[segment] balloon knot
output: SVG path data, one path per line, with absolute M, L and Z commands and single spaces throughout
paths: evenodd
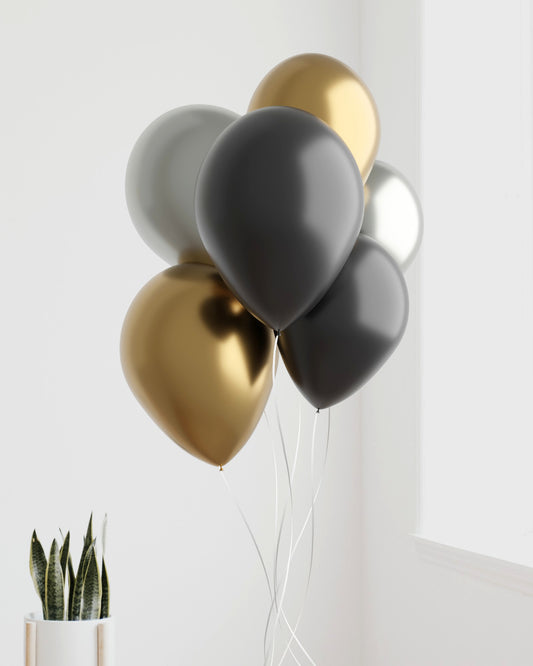
M 317 408 L 316 413 L 319 414 L 320 412 L 320 408 Z
M 219 471 L 222 472 L 224 471 L 222 465 L 219 466 Z

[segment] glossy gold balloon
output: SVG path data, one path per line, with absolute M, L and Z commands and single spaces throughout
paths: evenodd
M 199 459 L 218 466 L 223 466 L 236 455 L 252 434 L 264 409 L 272 386 L 273 333 L 244 309 L 227 288 L 214 268 L 200 264 L 182 264 L 166 270 L 147 283 L 132 302 L 124 322 L 121 339 L 121 360 L 124 373 L 131 390 L 152 419 L 180 446 Z
M 321 119 L 340 135 L 353 154 L 364 183 L 370 172 L 377 153 L 380 135 L 379 119 L 374 99 L 366 86 L 351 69 L 336 59 L 320 54 L 301 54 L 284 61 L 267 74 L 256 89 L 249 106 L 249 111 L 269 106 L 286 106 L 298 108 L 311 113 Z

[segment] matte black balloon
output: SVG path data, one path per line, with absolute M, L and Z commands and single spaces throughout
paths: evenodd
M 305 397 L 317 408 L 326 408 L 344 399 L 361 387 L 380 368 L 397 346 L 404 332 L 408 317 L 408 294 L 404 278 L 397 264 L 383 248 L 374 241 L 361 234 L 344 268 L 322 300 L 307 314 L 281 333 L 278 344 L 286 366 L 292 378 Z
M 364 203 L 363 187 L 359 171 L 351 153 L 337 134 L 318 118 L 301 110 L 285 107 L 268 107 L 246 114 L 221 134 L 209 152 L 198 176 L 196 191 L 196 217 L 202 241 L 226 283 L 245 307 L 275 330 L 283 329 L 311 308 L 323 296 L 342 268 L 355 242 L 361 227 Z

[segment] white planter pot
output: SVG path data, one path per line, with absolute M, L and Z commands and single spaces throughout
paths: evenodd
M 72 621 L 45 621 L 35 614 L 30 614 L 25 619 L 25 666 L 114 666 L 114 627 L 113 618 L 107 618 L 100 620 Z

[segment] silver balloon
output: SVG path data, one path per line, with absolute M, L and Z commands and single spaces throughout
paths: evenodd
M 126 175 L 126 199 L 131 218 L 140 235 L 150 248 L 171 265 L 184 262 L 212 263 L 197 230 L 194 203 L 195 186 L 199 170 L 208 152 L 219 135 L 240 116 L 228 110 L 210 106 L 194 105 L 175 109 L 164 114 L 151 123 L 135 144 L 128 163 Z
M 373 238 L 383 246 L 396 261 L 403 270 L 407 268 L 414 257 L 421 243 L 423 228 L 423 214 L 419 200 L 413 188 L 399 171 L 384 162 L 376 161 L 371 172 L 366 184 L 366 195 L 367 199 L 361 232 Z

